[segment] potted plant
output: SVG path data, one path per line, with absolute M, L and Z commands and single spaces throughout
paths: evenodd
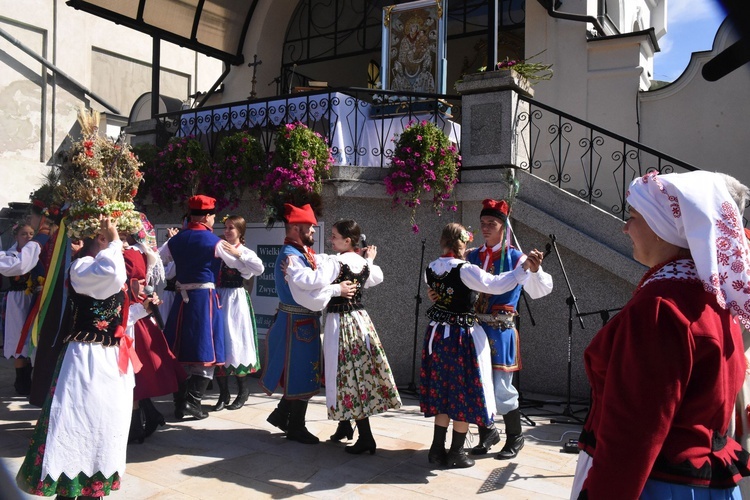
M 394 205 L 402 204 L 411 209 L 411 218 L 412 230 L 416 233 L 420 230 L 415 220 L 416 210 L 422 203 L 422 197 L 430 197 L 434 211 L 440 214 L 451 194 L 454 186 L 458 181 L 458 170 L 460 166 L 461 158 L 456 147 L 434 123 L 425 121 L 411 123 L 399 136 L 391 162 L 390 170 L 384 181 L 388 194 L 393 196 Z M 449 208 L 455 212 L 456 207 L 453 203 Z
M 490 67 L 485 66 L 478 69 L 476 73 L 466 74 L 453 85 L 460 94 L 468 94 L 490 90 L 501 90 L 510 89 L 526 95 L 533 96 L 532 86 L 539 82 L 551 79 L 553 75 L 552 64 L 532 62 L 541 52 L 526 59 L 512 59 L 508 57 Z

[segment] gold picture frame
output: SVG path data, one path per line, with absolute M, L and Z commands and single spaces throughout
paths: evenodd
M 419 0 L 411 2 L 383 7 L 383 30 L 381 64 L 381 77 L 383 89 L 436 94 L 444 94 L 446 89 L 446 14 L 442 0 Z

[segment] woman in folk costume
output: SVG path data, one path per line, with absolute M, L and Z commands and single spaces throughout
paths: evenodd
M 527 282 L 532 272 L 537 271 L 543 258 L 542 252 L 533 249 L 522 264 L 509 272 L 493 275 L 463 259 L 467 243 L 473 239 L 471 234 L 459 224 L 450 223 L 443 229 L 440 240 L 443 256 L 427 265 L 426 278 L 428 285 L 438 296 L 437 301 L 426 312 L 431 321 L 427 329 L 422 357 L 420 396 L 420 408 L 426 417 L 435 417 L 434 437 L 428 456 L 429 462 L 444 465 L 450 468 L 464 468 L 474 466 L 474 461 L 465 454 L 463 447 L 469 423 L 489 427 L 496 409 L 492 386 L 492 370 L 489 345 L 485 331 L 477 321 L 474 306 L 477 292 L 499 295 Z M 448 424 L 453 420 L 453 434 L 450 450 L 446 453 L 445 444 Z
M 326 390 L 326 402 L 329 419 L 340 421 L 336 433 L 330 438 L 334 442 L 346 437 L 350 440 L 354 433 L 349 420 L 356 420 L 359 437 L 354 445 L 345 447 L 345 451 L 352 454 L 375 453 L 376 445 L 370 426 L 369 417 L 400 407 L 401 403 L 388 361 L 374 326 L 362 302 L 362 289 L 378 285 L 384 280 L 382 270 L 373 261 L 377 253 L 376 247 L 370 246 L 362 249 L 363 255 L 358 253 L 361 236 L 360 226 L 354 220 L 340 220 L 332 226 L 331 245 L 336 254 L 315 256 L 319 264 L 316 270 L 298 265 L 289 265 L 288 277 L 302 289 L 311 290 L 346 281 L 356 284 L 356 292 L 352 298 L 334 297 L 328 301 L 324 337 L 324 350 Z
M 30 393 L 31 385 L 31 364 L 29 358 L 29 337 L 22 338 L 22 331 L 35 297 L 36 284 L 31 281 L 31 272 L 40 265 L 39 260 L 41 252 L 41 245 L 31 240 L 34 236 L 34 231 L 30 224 L 20 223 L 13 227 L 13 235 L 16 242 L 5 252 L 0 252 L 0 274 L 9 278 L 10 288 L 5 297 L 4 348 L 4 356 L 8 359 L 14 358 L 14 364 L 16 371 L 14 386 L 17 394 L 26 396 Z
M 627 195 L 631 215 L 622 231 L 632 239 L 634 259 L 650 268 L 623 309 L 597 333 L 584 353 L 585 368 L 592 388 L 591 407 L 579 440 L 580 452 L 571 498 L 713 498 L 739 498 L 738 479 L 749 474 L 747 453 L 726 433 L 737 394 L 743 382 L 746 366 L 739 323 L 750 326 L 750 249 L 744 237 L 741 216 L 720 174 L 697 171 L 686 173 L 659 175 L 654 171 L 631 182 Z
M 65 345 L 58 363 L 51 390 L 33 434 L 31 444 L 17 477 L 19 487 L 29 493 L 45 496 L 57 495 L 61 498 L 104 495 L 119 488 L 120 477 L 124 470 L 134 382 L 131 358 L 134 354 L 124 332 L 128 303 L 123 287 L 126 281 L 125 264 L 115 222 L 103 218 L 101 233 L 85 239 L 82 255 L 71 264 L 69 306 L 72 310 L 72 320 L 67 330 Z
M 124 254 L 128 283 L 130 304 L 128 328 L 128 334 L 134 338 L 136 352 L 143 366 L 135 376 L 134 407 L 131 424 L 130 440 L 141 442 L 160 426 L 165 424 L 165 419 L 152 403 L 150 398 L 171 394 L 177 391 L 181 382 L 186 379 L 186 373 L 169 348 L 161 328 L 152 317 L 152 309 L 158 306 L 158 299 L 150 290 L 165 279 L 161 258 L 156 251 L 156 239 L 153 227 L 145 215 L 141 212 L 140 217 L 143 228 L 138 232 L 127 237 Z
M 61 195 L 73 201 L 63 224 L 69 238 L 83 240 L 83 247 L 70 266 L 66 324 L 62 325 L 61 335 L 64 346 L 56 366 L 51 389 L 34 431 L 26 457 L 17 475 L 17 483 L 22 490 L 37 495 L 63 498 L 104 496 L 119 488 L 125 468 L 128 431 L 130 425 L 135 371 L 141 368 L 130 339 L 125 332 L 129 305 L 125 289 L 126 271 L 118 229 L 132 233 L 139 231 L 140 220 L 131 201 L 140 181 L 139 162 L 126 144 L 115 143 L 98 135 L 98 113 L 88 114 L 80 111 L 78 118 L 85 138 L 73 144 L 68 160 L 62 164 Z
M 263 262 L 253 251 L 244 246 L 246 226 L 245 218 L 235 215 L 225 218 L 224 238 L 232 247 L 227 251 L 238 259 L 239 265 L 235 268 L 229 267 L 222 261 L 217 284 L 217 290 L 224 315 L 225 344 L 225 365 L 217 371 L 216 379 L 220 389 L 219 399 L 213 410 L 218 412 L 224 408 L 231 410 L 240 409 L 248 399 L 250 391 L 246 375 L 259 371 L 260 363 L 255 318 L 249 293 L 244 287 L 243 280 L 260 275 L 264 272 Z M 235 375 L 239 390 L 237 397 L 231 404 L 227 375 Z

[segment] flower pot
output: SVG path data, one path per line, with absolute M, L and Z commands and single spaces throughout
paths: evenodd
M 463 95 L 492 92 L 496 91 L 511 90 L 533 98 L 533 90 L 528 80 L 520 75 L 512 69 L 502 69 L 500 70 L 490 71 L 475 73 L 464 75 L 463 80 L 456 83 L 456 89 Z

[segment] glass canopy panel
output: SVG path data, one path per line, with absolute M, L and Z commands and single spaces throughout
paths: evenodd
M 146 24 L 185 38 L 192 38 L 192 33 L 196 12 L 197 5 L 200 0 L 149 0 L 144 3 L 143 20 Z
M 119 15 L 135 20 L 137 17 L 140 0 L 119 0 L 115 1 L 109 0 L 89 0 L 87 3 L 95 7 L 105 9 Z
M 234 53 L 241 49 L 239 45 L 242 37 L 245 21 L 253 4 L 251 1 L 221 0 L 206 0 L 201 13 L 196 38 L 200 43 L 214 47 L 225 52 Z

